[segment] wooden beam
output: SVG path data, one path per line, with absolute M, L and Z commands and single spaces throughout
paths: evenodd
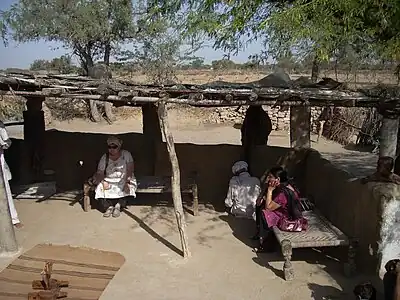
M 299 106 L 295 107 L 291 106 L 290 109 L 290 144 L 292 148 L 310 148 L 311 146 L 310 132 L 311 132 L 311 106 Z
M 0 168 L 0 255 L 11 255 L 15 254 L 18 250 L 18 246 L 12 221 L 9 207 L 5 184 L 5 178 L 4 174 L 3 163 L 1 163 Z M 0 155 L 3 156 L 2 149 Z
M 252 105 L 277 105 L 281 106 L 300 105 L 304 105 L 307 101 L 307 105 L 316 106 L 367 107 L 378 107 L 382 102 L 380 98 L 363 96 L 361 93 L 347 93 L 336 91 L 326 91 L 322 92 L 315 89 L 314 91 L 282 90 L 276 88 L 272 88 L 255 92 L 251 90 L 238 91 L 232 90 L 174 90 L 170 88 L 164 90 L 160 89 L 139 89 L 130 92 L 122 91 L 117 94 L 95 94 L 96 90 L 87 91 L 83 90 L 71 93 L 64 89 L 55 89 L 51 94 L 47 88 L 40 91 L 8 91 L 0 90 L 0 95 L 41 97 L 51 95 L 52 97 L 103 101 L 128 103 L 145 102 L 158 102 L 160 93 L 166 92 L 171 95 L 167 102 L 170 103 L 185 104 L 197 106 L 229 106 Z M 399 100 L 387 100 L 384 104 L 389 107 L 396 107 Z
M 396 158 L 397 140 L 398 131 L 399 125 L 399 117 L 392 115 L 384 115 L 382 122 L 382 125 L 380 131 L 380 146 L 379 153 L 380 157 L 385 156 L 389 156 L 395 159 Z
M 172 191 L 172 195 L 177 223 L 179 232 L 183 255 L 186 258 L 190 257 L 191 253 L 189 248 L 188 237 L 186 231 L 186 223 L 183 209 L 181 192 L 180 183 L 180 173 L 179 164 L 174 145 L 173 137 L 169 127 L 168 115 L 166 107 L 166 101 L 164 100 L 158 103 L 158 115 L 160 123 L 160 127 L 164 135 L 166 143 L 171 165 L 172 173 L 171 183 Z

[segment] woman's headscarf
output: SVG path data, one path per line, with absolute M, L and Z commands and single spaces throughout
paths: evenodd
M 237 175 L 240 171 L 245 172 L 249 171 L 248 170 L 248 164 L 244 161 L 237 161 L 232 167 L 232 173 L 235 175 Z
M 109 146 L 113 144 L 119 147 L 119 148 L 121 147 L 123 143 L 122 140 L 115 136 L 110 136 L 107 140 L 107 145 Z

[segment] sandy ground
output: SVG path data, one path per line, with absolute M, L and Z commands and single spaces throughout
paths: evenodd
M 79 205 L 69 206 L 75 195 L 64 195 L 39 203 L 29 200 L 16 201 L 17 210 L 26 227 L 17 231 L 18 241 L 24 251 L 37 244 L 45 242 L 89 247 L 118 252 L 126 257 L 125 263 L 102 295 L 101 299 L 214 299 L 354 299 L 352 292 L 354 286 L 366 278 L 360 275 L 349 280 L 342 276 L 342 263 L 336 259 L 344 260 L 345 254 L 338 249 L 324 253 L 311 250 L 294 250 L 293 256 L 296 279 L 289 283 L 282 279 L 282 259 L 279 253 L 258 255 L 251 251 L 252 243 L 248 238 L 253 232 L 253 223 L 231 217 L 200 207 L 200 217 L 187 216 L 189 241 L 193 256 L 185 261 L 179 254 L 180 244 L 170 199 L 167 206 L 160 206 L 161 199 L 156 197 L 141 198 L 139 204 L 132 206 L 118 219 L 103 219 L 100 213 L 94 210 L 85 214 Z M 173 122 L 172 127 L 176 142 L 209 143 L 240 143 L 240 131 L 230 126 L 222 126 L 179 123 L 179 118 L 170 118 L 178 121 Z M 374 155 L 347 150 L 337 144 L 324 140 L 317 144 L 313 142 L 313 147 L 356 176 L 368 175 L 376 161 Z M 78 120 L 68 123 L 53 124 L 55 128 L 68 131 L 109 132 L 117 133 L 131 131 L 141 132 L 141 121 L 132 119 L 117 122 L 114 126 L 93 124 Z M 288 146 L 288 135 L 285 131 L 272 134 L 271 145 Z M 11 136 L 21 136 L 21 127 L 8 128 Z M 0 258 L 0 269 L 6 267 L 14 258 Z M 361 163 L 368 162 L 368 166 L 360 167 Z

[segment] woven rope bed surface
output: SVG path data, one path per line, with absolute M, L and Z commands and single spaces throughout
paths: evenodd
M 276 227 L 273 228 L 275 235 L 280 243 L 284 240 L 290 240 L 293 248 L 302 248 L 321 247 L 344 246 L 349 245 L 349 240 L 347 236 L 331 223 L 317 211 L 307 211 L 302 214 L 308 221 L 308 228 L 306 231 L 298 232 L 285 232 L 280 230 Z

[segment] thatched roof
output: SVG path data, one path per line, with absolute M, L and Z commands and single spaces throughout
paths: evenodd
M 125 79 L 114 79 L 100 80 L 74 75 L 54 75 L 48 74 L 42 75 L 30 72 L 20 72 L 16 73 L 0 73 L 0 95 L 16 95 L 28 97 L 44 97 L 75 98 L 106 101 L 114 102 L 115 106 L 128 105 L 138 105 L 148 102 L 158 102 L 162 97 L 166 102 L 199 106 L 228 106 L 251 105 L 277 105 L 284 106 L 301 105 L 324 106 L 359 107 L 378 107 L 385 109 L 395 110 L 400 109 L 398 89 L 386 86 L 377 86 L 372 88 L 353 90 L 347 89 L 346 85 L 327 78 L 314 85 L 307 79 L 302 77 L 294 81 L 282 80 L 277 74 L 272 74 L 258 81 L 247 83 L 235 83 L 219 81 L 201 85 L 189 84 L 179 84 L 162 86 L 138 84 Z

